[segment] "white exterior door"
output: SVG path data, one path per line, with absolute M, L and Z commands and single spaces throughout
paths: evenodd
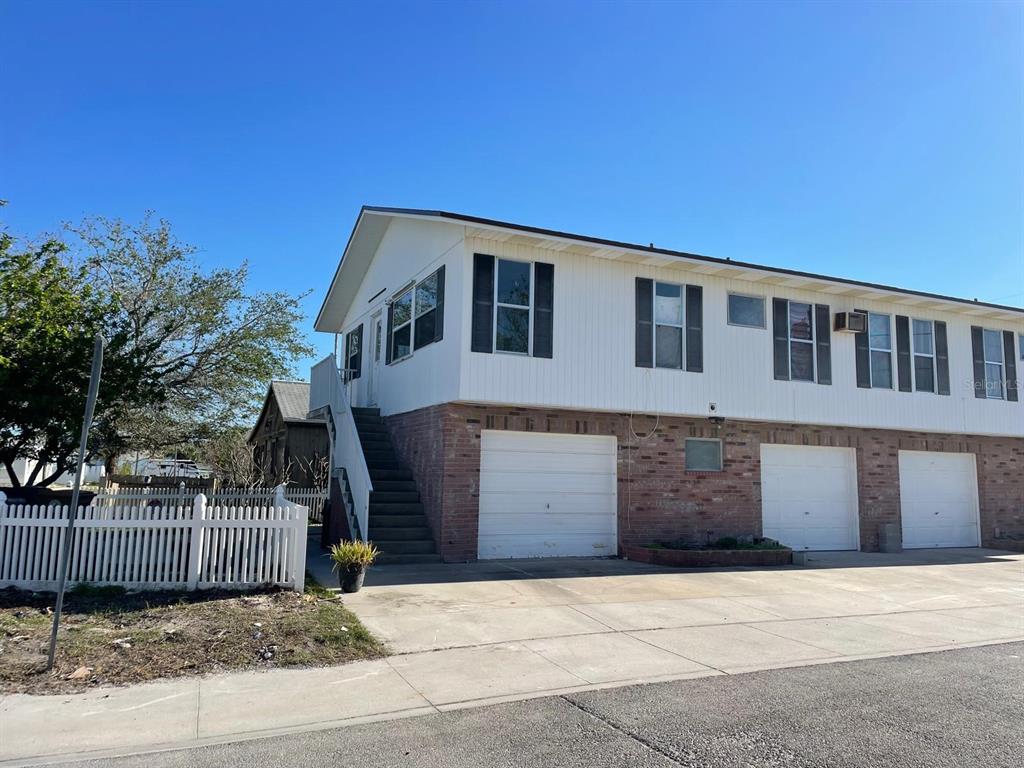
M 979 510 L 975 454 L 914 451 L 899 451 L 899 464 L 903 544 L 905 548 L 949 547 L 979 547 Z
M 382 315 L 378 312 L 371 319 L 370 325 L 371 333 L 371 363 L 369 367 L 369 377 L 367 399 L 367 404 L 371 406 L 378 406 L 378 394 L 384 341 L 382 337 Z
M 481 434 L 481 459 L 478 556 L 482 559 L 568 556 L 613 556 L 617 554 L 617 442 L 615 437 L 571 435 L 484 430 Z
M 761 444 L 761 479 L 763 535 L 797 550 L 856 550 L 859 544 L 859 518 L 855 451 L 851 448 L 817 447 Z

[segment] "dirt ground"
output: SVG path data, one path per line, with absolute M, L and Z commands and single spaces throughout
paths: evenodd
M 159 592 L 127 592 L 118 588 L 89 588 L 72 591 L 66 596 L 54 671 L 44 671 L 55 594 L 0 589 L 0 693 L 56 693 L 78 691 L 94 686 L 126 684 L 159 678 L 232 670 L 298 666 L 324 666 L 385 655 L 386 650 L 342 604 L 341 598 L 313 584 L 303 595 L 281 589 L 246 593 L 215 591 L 183 593 Z

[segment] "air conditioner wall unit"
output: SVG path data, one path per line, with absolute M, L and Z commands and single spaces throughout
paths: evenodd
M 866 312 L 839 312 L 835 314 L 834 330 L 838 332 L 847 332 L 858 333 L 867 332 L 868 320 Z

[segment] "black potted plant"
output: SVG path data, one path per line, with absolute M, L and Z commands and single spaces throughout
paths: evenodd
M 342 592 L 347 593 L 358 592 L 362 585 L 367 568 L 373 563 L 380 551 L 370 542 L 345 540 L 332 546 L 330 556 L 333 562 L 333 568 L 339 573 L 339 581 Z

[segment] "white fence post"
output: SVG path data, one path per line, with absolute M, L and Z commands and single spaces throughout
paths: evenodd
M 200 492 L 194 499 L 189 541 L 190 545 L 187 576 L 188 580 L 188 589 L 193 590 L 197 588 L 200 578 L 202 535 L 207 497 Z
M 305 570 L 308 533 L 308 508 L 300 505 L 293 505 L 293 520 L 295 540 L 294 585 L 294 590 L 300 594 L 304 591 Z

